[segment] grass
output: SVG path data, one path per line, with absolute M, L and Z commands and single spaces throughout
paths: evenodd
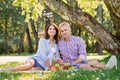
M 31 72 L 33 71 L 29 72 L 0 72 L 0 80 L 68 80 L 66 79 L 71 80 L 120 80 L 120 73 L 119 75 L 120 69 L 120 62 L 119 64 L 120 60 L 120 56 L 117 56 L 118 64 L 118 69 L 116 70 L 115 68 L 109 69 L 104 69 L 93 71 L 79 69 L 75 70 L 71 70 L 65 71 L 61 70 L 56 72 L 52 71 L 51 72 L 41 71 Z M 6 64 L 0 65 L 0 68 L 2 68 L 10 66 L 15 66 L 20 64 L 22 63 L 15 62 L 11 62 Z M 106 59 L 99 60 L 102 62 L 106 63 L 108 61 L 109 57 L 104 58 Z

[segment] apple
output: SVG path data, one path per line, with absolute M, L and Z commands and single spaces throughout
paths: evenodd
M 63 60 L 59 58 L 57 58 L 56 60 L 61 66 L 63 64 Z
M 58 71 L 58 68 L 56 66 L 52 66 L 51 69 L 53 71 Z

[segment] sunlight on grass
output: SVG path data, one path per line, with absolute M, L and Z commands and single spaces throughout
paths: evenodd
M 23 63 L 17 62 L 9 62 L 5 64 L 1 64 L 0 67 L 1 68 L 10 68 L 21 64 Z
M 29 71 L 13 72 L 0 72 L 0 80 L 68 80 L 66 79 L 71 80 L 119 80 L 120 78 L 120 73 L 119 75 L 120 69 L 120 62 L 119 64 L 120 60 L 120 56 L 117 56 L 118 64 L 118 68 L 116 71 L 115 67 L 111 69 L 102 69 L 93 71 L 87 70 L 78 69 L 66 70 L 61 70 L 54 72 L 56 71 Z M 0 65 L 0 68 L 4 68 L 10 66 L 15 66 L 23 63 L 14 62 L 10 62 L 5 64 Z M 106 63 L 109 59 L 110 56 L 109 56 L 107 57 L 106 57 L 99 61 Z
M 64 71 L 60 70 L 62 71 L 52 72 L 33 72 L 35 73 L 29 72 L 30 73 L 26 72 L 20 72 L 4 73 L 0 73 L 0 76 L 1 80 L 68 80 L 66 79 L 71 80 L 119 80 L 120 76 L 119 78 L 120 75 L 115 73 L 118 73 L 118 70 L 115 69 L 107 70 L 108 69 L 104 70 L 105 69 L 101 70 L 92 71 L 79 69 L 80 70 L 74 70 Z
M 45 80 L 50 78 L 48 77 L 52 74 L 48 73 L 47 73 L 41 72 L 43 73 L 39 72 L 33 72 L 35 73 L 29 72 L 30 73 L 26 72 L 9 72 L 7 73 L 0 73 L 0 80 Z

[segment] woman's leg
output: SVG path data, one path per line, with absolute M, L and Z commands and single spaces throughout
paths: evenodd
M 6 71 L 21 71 L 28 70 L 32 68 L 33 68 L 35 62 L 34 59 L 28 59 L 25 63 L 25 64 L 14 67 Z
M 105 68 L 105 64 L 101 63 L 96 60 L 91 60 L 93 61 L 89 61 L 88 64 L 93 67 L 96 68 L 101 69 Z

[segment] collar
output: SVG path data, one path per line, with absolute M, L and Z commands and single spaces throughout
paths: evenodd
M 73 36 L 71 35 L 69 39 L 69 41 L 73 40 Z M 62 37 L 61 40 L 65 41 L 64 37 L 63 39 Z
M 47 42 L 50 43 L 50 40 L 48 39 L 47 38 Z M 56 42 L 54 38 L 54 44 Z

